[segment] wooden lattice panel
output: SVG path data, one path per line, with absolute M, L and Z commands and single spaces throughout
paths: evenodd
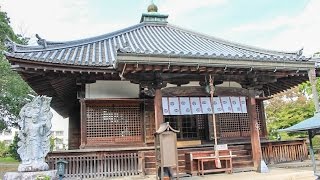
M 169 122 L 171 126 L 172 127 L 180 131 L 177 135 L 178 140 L 179 139 L 199 139 L 203 140 L 206 139 L 206 129 L 208 121 L 207 115 L 186 115 L 182 116 L 165 116 L 165 122 Z
M 154 143 L 154 133 L 156 132 L 155 125 L 155 118 L 154 107 L 153 102 L 145 102 L 144 105 L 144 116 L 145 134 L 145 142 L 148 143 Z
M 156 132 L 154 118 L 155 115 L 154 112 L 151 112 L 149 111 L 144 113 L 145 129 L 145 142 L 148 143 L 153 143 L 154 141 L 154 133 Z
M 240 132 L 241 126 L 239 120 L 239 114 L 237 113 L 220 113 L 222 114 L 217 114 L 217 118 L 220 124 L 220 128 L 221 136 L 224 137 L 240 137 Z
M 141 113 L 140 106 L 119 106 L 88 106 L 86 111 L 87 115 L 87 138 L 88 142 L 101 143 L 138 142 L 142 142 L 142 138 Z
M 197 117 L 196 115 L 197 127 L 198 125 L 199 138 L 202 139 L 206 139 L 206 129 L 208 126 L 208 120 L 207 120 L 208 118 L 207 117 L 209 116 L 205 115 L 198 115 Z
M 248 113 L 222 113 L 216 115 L 217 121 L 220 127 L 219 129 L 220 135 L 220 137 L 249 137 L 250 135 L 250 124 L 249 117 Z M 256 107 L 257 115 L 257 119 L 260 130 L 260 135 L 261 133 L 261 122 L 260 111 L 260 107 L 257 103 Z

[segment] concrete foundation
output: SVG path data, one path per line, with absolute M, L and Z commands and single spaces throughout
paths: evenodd
M 30 172 L 8 172 L 4 175 L 3 180 L 42 180 L 42 176 L 43 177 L 50 177 L 50 180 L 57 180 L 58 178 L 57 174 L 57 170 L 48 170 L 50 171 L 46 171 Z M 43 178 L 44 179 L 46 178 Z

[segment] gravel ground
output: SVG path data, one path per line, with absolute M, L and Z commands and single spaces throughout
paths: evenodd
M 304 162 L 304 164 L 295 162 L 290 164 L 283 164 L 269 167 L 270 171 L 269 173 L 243 172 L 228 174 L 223 173 L 215 174 L 209 174 L 202 176 L 197 176 L 186 178 L 179 178 L 182 180 L 227 180 L 284 180 L 314 180 L 317 178 L 313 174 L 312 167 L 310 167 L 310 162 Z M 10 171 L 17 171 L 18 164 L 11 163 L 7 164 L 0 163 L 0 177 L 3 177 L 4 173 Z M 156 176 L 147 176 L 143 177 L 139 176 L 134 176 L 136 177 L 114 178 L 112 180 L 154 180 Z M 320 169 L 319 165 L 317 169 Z M 75 180 L 75 178 L 71 179 Z M 81 179 L 76 179 L 79 180 Z
M 0 179 L 2 179 L 3 175 L 4 177 L 5 172 L 12 172 L 17 171 L 17 170 L 19 163 L 0 163 Z

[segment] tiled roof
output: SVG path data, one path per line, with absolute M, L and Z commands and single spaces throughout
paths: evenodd
M 140 54 L 144 54 L 148 56 L 157 55 L 176 57 L 192 57 L 228 59 L 244 59 L 270 61 L 304 61 L 310 59 L 302 56 L 302 50 L 295 52 L 281 52 L 262 49 L 234 43 L 180 28 L 166 23 L 143 22 L 134 26 L 107 34 L 91 38 L 73 41 L 61 42 L 53 42 L 47 41 L 38 37 L 38 46 L 24 46 L 12 43 L 7 43 L 9 50 L 5 56 L 25 60 L 42 62 L 60 64 L 66 64 L 86 66 L 99 66 L 112 68 L 116 65 L 117 52 Z

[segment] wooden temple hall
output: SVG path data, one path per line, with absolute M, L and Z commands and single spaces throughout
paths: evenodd
M 56 168 L 55 162 L 61 158 L 68 161 L 66 172 L 67 177 L 95 178 L 102 177 L 125 176 L 156 173 L 154 135 L 161 123 L 168 122 L 173 129 L 177 130 L 178 165 L 180 173 L 197 174 L 197 162 L 193 158 L 199 153 L 213 151 L 215 128 L 218 144 L 227 144 L 233 155 L 232 166 L 234 171 L 240 168 L 256 168 L 260 163 L 261 157 L 268 164 L 307 159 L 308 155 L 305 140 L 285 141 L 271 141 L 267 140 L 266 118 L 264 110 L 264 100 L 271 98 L 274 94 L 284 91 L 310 79 L 314 83 L 315 71 L 314 62 L 302 55 L 302 50 L 295 52 L 285 52 L 262 49 L 232 42 L 184 29 L 168 23 L 168 15 L 158 13 L 156 5 L 150 4 L 147 13 L 143 13 L 140 22 L 136 25 L 117 31 L 90 38 L 64 42 L 49 41 L 38 36 L 38 46 L 24 46 L 7 41 L 8 50 L 5 55 L 13 67 L 38 94 L 52 97 L 52 106 L 61 116 L 69 118 L 69 150 L 50 153 L 47 158 L 51 168 Z M 210 97 L 210 76 L 214 86 L 213 98 Z M 211 168 L 209 162 L 205 168 Z M 215 124 L 213 120 L 214 111 Z

